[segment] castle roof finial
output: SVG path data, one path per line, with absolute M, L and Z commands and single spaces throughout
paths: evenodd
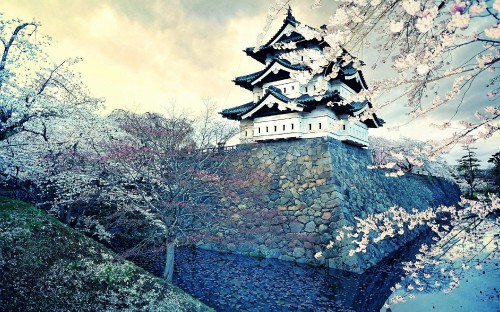
M 292 9 L 290 5 L 289 4 L 287 11 L 286 21 L 287 20 L 292 22 L 296 22 L 296 20 L 292 13 Z
M 287 18 L 293 18 L 292 11 L 292 9 L 290 5 L 289 4 L 287 11 Z

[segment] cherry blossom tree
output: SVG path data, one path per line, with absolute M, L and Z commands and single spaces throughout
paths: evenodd
M 393 168 L 400 162 L 399 169 L 392 175 L 397 176 L 413 170 L 408 160 L 417 161 L 421 153 L 431 158 L 448 151 L 457 144 L 466 145 L 491 138 L 500 128 L 498 124 L 500 109 L 497 104 L 500 97 L 500 77 L 496 71 L 499 63 L 500 31 L 500 0 L 483 1 L 403 0 L 339 0 L 336 9 L 324 27 L 316 28 L 299 25 L 296 30 L 307 40 L 314 39 L 324 43 L 321 51 L 306 49 L 294 51 L 295 42 L 275 45 L 284 51 L 283 57 L 293 63 L 304 63 L 308 69 L 292 77 L 302 84 L 309 83 L 314 76 L 322 75 L 323 79 L 315 79 L 316 95 L 321 96 L 328 82 L 336 77 L 341 67 L 351 64 L 358 69 L 369 68 L 380 72 L 379 78 L 369 83 L 371 87 L 347 98 L 342 104 L 367 100 L 374 106 L 364 113 L 369 115 L 389 106 L 406 113 L 409 120 L 407 124 L 431 115 L 442 107 L 454 107 L 449 115 L 430 125 L 433 129 L 447 131 L 447 138 L 425 142 L 429 149 L 417 150 L 411 149 L 404 155 L 397 152 L 390 155 L 396 158 Z M 337 240 L 352 242 L 351 254 L 366 251 L 367 244 L 376 244 L 385 238 L 401 235 L 419 225 L 426 225 L 435 233 L 434 244 L 423 245 L 415 261 L 407 263 L 404 281 L 395 285 L 394 290 L 403 286 L 408 290 L 423 291 L 431 275 L 439 265 L 445 265 L 438 270 L 449 282 L 434 280 L 433 286 L 443 285 L 449 291 L 458 285 L 461 271 L 468 269 L 474 262 L 479 269 L 483 262 L 498 257 L 498 210 L 500 206 L 497 196 L 491 194 L 475 201 L 463 199 L 457 207 L 439 207 L 421 211 L 408 211 L 400 207 L 392 207 L 383 212 L 360 219 L 343 229 L 339 229 Z M 270 8 L 266 24 L 257 41 L 257 50 L 274 19 L 288 6 L 291 1 L 277 0 Z M 467 97 L 471 90 L 482 90 L 482 95 L 471 100 Z M 380 167 L 388 164 L 380 153 L 375 157 Z M 404 296 L 394 295 L 391 300 L 395 302 L 406 300 Z M 319 8 L 324 0 L 311 1 L 312 7 Z M 367 49 L 369 56 L 362 61 L 357 57 Z M 465 108 L 476 111 L 468 114 L 460 112 Z M 326 248 L 332 248 L 336 242 L 331 242 Z M 362 113 L 357 119 L 366 119 Z
M 97 152 L 86 155 L 86 161 L 94 165 L 93 173 L 99 173 L 92 187 L 100 190 L 99 195 L 102 202 L 125 212 L 139 212 L 155 230 L 159 229 L 165 250 L 164 277 L 168 282 L 172 280 L 175 249 L 175 245 L 186 242 L 194 236 L 201 235 L 224 221 L 220 203 L 223 198 L 227 202 L 251 181 L 242 171 L 239 175 L 229 174 L 230 160 L 237 151 L 212 153 L 198 147 L 192 120 L 185 118 L 167 118 L 158 114 L 148 113 L 140 115 L 124 111 L 116 111 L 108 118 L 108 122 L 113 122 L 117 130 L 106 139 L 99 143 Z
M 80 59 L 68 59 L 55 64 L 44 51 L 51 40 L 39 33 L 40 24 L 36 22 L 27 22 L 17 19 L 7 19 L 0 13 L 0 40 L 3 48 L 0 63 L 0 182 L 13 184 L 18 187 L 40 185 L 38 178 L 45 177 L 52 166 L 46 162 L 53 156 L 73 150 L 83 145 L 82 141 L 89 137 L 85 126 L 95 118 L 94 112 L 101 107 L 101 100 L 91 97 L 80 79 L 79 74 L 72 70 L 72 66 Z
M 185 117 L 165 118 L 156 114 L 139 115 L 125 112 L 116 112 L 105 119 L 95 114 L 101 102 L 89 96 L 79 77 L 70 68 L 78 59 L 72 59 L 54 64 L 44 50 L 50 40 L 37 32 L 40 26 L 37 22 L 26 23 L 16 19 L 0 19 L 0 34 L 4 49 L 0 66 L 0 166 L 3 182 L 17 181 L 17 189 L 21 184 L 30 185 L 29 193 L 38 204 L 50 210 L 64 222 L 90 231 L 102 239 L 109 239 L 110 235 L 99 217 L 101 208 L 110 207 L 122 212 L 140 212 L 153 226 L 161 230 L 166 258 L 164 277 L 170 281 L 173 273 L 174 245 L 188 238 L 192 232 L 208 228 L 214 223 L 223 221 L 216 208 L 220 197 L 231 198 L 231 193 L 245 184 L 224 174 L 229 154 L 202 153 L 203 149 L 226 141 L 235 130 L 213 120 L 214 106 L 208 102 L 203 117 L 198 121 Z M 201 127 L 194 129 L 193 125 L 202 123 Z

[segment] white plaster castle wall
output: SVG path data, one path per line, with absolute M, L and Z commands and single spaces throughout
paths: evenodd
M 303 94 L 314 93 L 314 88 L 315 80 L 313 80 L 306 85 L 301 85 L 296 81 L 292 79 L 286 79 L 278 81 L 270 82 L 263 84 L 263 88 L 255 87 L 253 91 L 254 95 L 254 103 L 261 99 L 266 92 L 268 87 L 273 86 L 279 88 L 287 97 L 291 98 L 295 98 L 299 97 Z M 346 99 L 352 94 L 356 92 L 344 83 L 338 80 L 336 80 L 329 84 L 329 90 L 333 91 L 337 90 L 342 98 Z
M 260 117 L 254 119 L 254 129 L 253 136 L 256 141 L 267 140 L 272 140 L 290 138 L 301 138 L 302 136 L 301 118 L 300 113 L 290 113 L 272 116 Z
M 365 124 L 358 121 L 353 123 L 354 122 L 345 121 L 345 129 L 342 125 L 342 130 L 339 135 L 338 139 L 342 141 L 347 142 L 358 145 L 365 146 L 369 146 L 368 139 L 368 128 Z
M 368 146 L 368 127 L 364 124 L 360 122 L 350 122 L 346 120 L 340 120 L 335 113 L 323 106 L 314 110 L 310 113 L 290 113 L 272 116 L 254 118 L 252 138 L 248 130 L 241 132 L 241 140 L 246 142 L 295 138 L 312 138 L 328 136 L 339 140 L 363 146 Z
M 302 122 L 302 138 L 311 138 L 328 136 L 340 140 L 363 146 L 368 146 L 368 127 L 364 124 L 360 122 L 350 122 L 343 116 L 340 118 L 325 106 L 321 106 L 309 113 L 305 113 Z
M 303 117 L 302 128 L 303 138 L 308 138 L 328 136 L 329 132 L 335 132 L 339 126 L 337 126 L 339 119 L 335 113 L 328 109 L 324 106 L 320 106 L 315 109 L 309 113 L 304 113 Z
M 254 124 L 252 120 L 243 120 L 239 122 L 240 130 L 240 143 L 249 143 L 254 142 L 253 131 L 254 133 Z

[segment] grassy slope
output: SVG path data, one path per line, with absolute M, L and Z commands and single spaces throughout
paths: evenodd
M 211 310 L 173 285 L 168 284 L 144 271 L 129 261 L 113 261 L 113 254 L 109 249 L 61 223 L 54 218 L 39 210 L 22 202 L 0 198 L 0 311 L 99 311 L 130 310 L 153 311 L 209 311 Z

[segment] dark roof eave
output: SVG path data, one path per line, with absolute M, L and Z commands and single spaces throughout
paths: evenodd
M 383 119 L 379 118 L 378 118 L 376 114 L 372 114 L 372 117 L 374 118 L 369 118 L 363 121 L 369 128 L 379 128 L 384 126 L 382 125 L 386 123 L 385 122 Z
M 253 108 L 254 107 L 253 102 L 250 102 L 234 107 L 222 110 L 219 114 L 226 118 L 234 120 L 240 120 L 241 115 L 247 112 Z
M 253 86 L 250 84 L 246 82 L 241 82 L 234 80 L 233 79 L 234 84 L 246 89 L 250 91 L 253 91 Z

